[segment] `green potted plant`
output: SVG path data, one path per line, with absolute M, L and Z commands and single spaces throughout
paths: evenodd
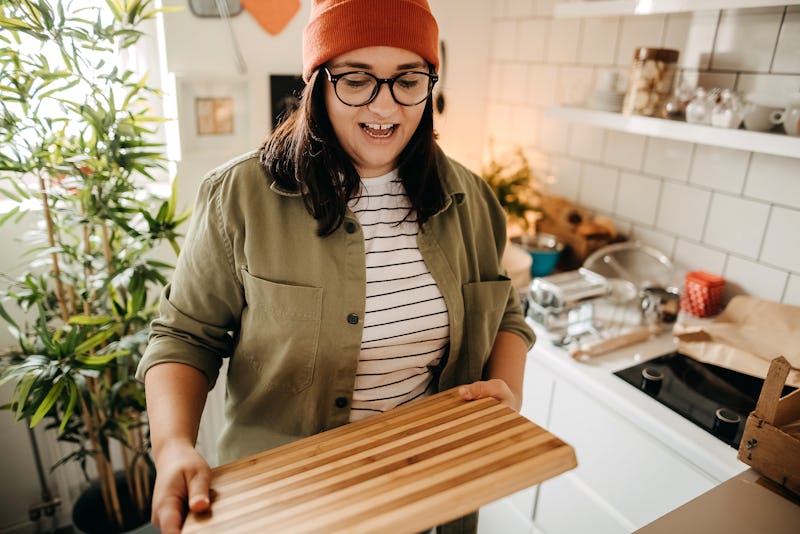
M 481 176 L 490 186 L 507 213 L 510 235 L 516 235 L 528 233 L 535 233 L 536 222 L 542 213 L 540 206 L 541 197 L 539 180 L 530 165 L 525 153 L 520 147 L 501 158 L 495 155 L 492 149 L 489 161 L 482 169 Z
M 537 231 L 537 223 L 545 217 L 541 206 L 542 196 L 539 179 L 533 171 L 522 148 L 518 148 L 500 160 L 493 152 L 489 161 L 480 174 L 493 190 L 500 203 L 506 211 L 508 219 L 508 233 L 511 243 L 525 250 L 531 257 L 530 275 L 534 277 L 548 275 L 554 270 L 564 246 L 555 236 Z
M 32 229 L 24 235 L 24 272 L 15 279 L 3 274 L 0 314 L 18 343 L 4 352 L 0 364 L 0 382 L 14 384 L 10 402 L 3 406 L 32 427 L 43 422 L 56 431 L 58 439 L 72 444 L 72 451 L 55 465 L 76 460 L 87 474 L 91 459 L 105 513 L 95 513 L 108 521 L 94 530 L 101 533 L 121 532 L 148 520 L 152 475 L 143 386 L 133 378 L 155 310 L 154 298 L 165 284 L 172 265 L 157 258 L 160 247 L 167 242 L 177 254 L 178 227 L 188 214 L 176 214 L 175 183 L 168 198 L 157 195 L 151 186 L 166 167 L 163 144 L 154 140 L 154 134 L 164 119 L 153 115 L 147 100 L 161 96 L 141 77 L 119 65 L 118 57 L 143 35 L 138 25 L 164 10 L 152 8 L 150 0 L 106 0 L 103 6 L 83 1 L 38 0 L 0 1 L 0 197 L 9 208 L 0 218 L 1 225 L 23 222 Z M 112 465 L 112 458 L 122 458 L 119 467 Z M 123 517 L 130 508 L 133 518 Z

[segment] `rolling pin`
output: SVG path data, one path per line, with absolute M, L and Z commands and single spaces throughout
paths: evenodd
M 653 335 L 659 334 L 660 329 L 656 326 L 643 326 L 614 337 L 597 339 L 581 344 L 569 352 L 574 359 L 580 360 L 599 355 L 640 342 L 647 340 Z

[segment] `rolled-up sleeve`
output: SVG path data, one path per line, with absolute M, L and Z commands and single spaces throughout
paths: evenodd
M 160 300 L 158 317 L 152 322 L 148 345 L 137 369 L 137 378 L 142 381 L 148 369 L 157 364 L 169 362 L 182 363 L 196 368 L 205 374 L 211 387 L 215 384 L 223 358 L 233 353 L 234 333 L 238 328 L 244 301 L 241 280 L 237 275 L 232 249 L 232 239 L 226 227 L 223 202 L 225 183 L 218 175 L 208 175 L 201 184 L 190 225 L 170 284 L 164 288 Z

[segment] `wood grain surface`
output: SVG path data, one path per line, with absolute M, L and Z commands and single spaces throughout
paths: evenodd
M 448 390 L 379 415 L 325 432 L 215 468 L 212 477 L 212 504 L 210 513 L 187 516 L 183 534 L 212 533 L 236 534 L 273 532 L 292 533 L 366 533 L 375 532 L 416 533 L 477 510 L 481 506 L 565 472 L 577 465 L 573 448 L 494 398 L 463 402 L 455 390 Z

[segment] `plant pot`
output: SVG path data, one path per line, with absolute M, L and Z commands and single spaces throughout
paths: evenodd
M 538 233 L 533 235 L 523 235 L 512 238 L 512 242 L 516 243 L 527 251 L 532 256 L 531 277 L 539 277 L 548 275 L 552 273 L 556 266 L 564 246 L 556 237 L 550 234 L 542 233 Z
M 75 533 L 86 534 L 159 534 L 159 530 L 149 522 L 150 516 L 149 505 L 142 518 L 138 513 L 128 491 L 124 471 L 115 471 L 115 481 L 120 503 L 123 520 L 122 528 L 109 522 L 104 507 L 99 482 L 93 481 L 87 489 L 82 492 L 73 506 L 72 513 L 73 528 Z M 153 474 L 151 481 L 155 479 Z

